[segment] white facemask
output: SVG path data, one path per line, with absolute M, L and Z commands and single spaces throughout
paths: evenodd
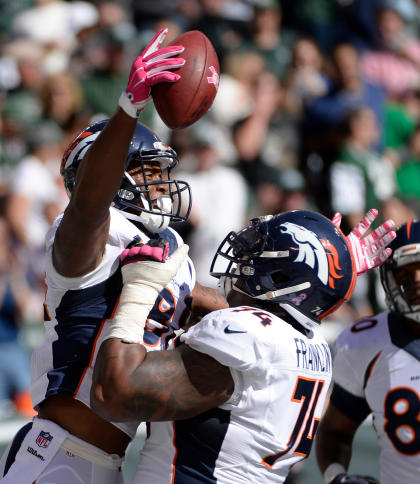
M 172 207 L 172 202 L 170 196 L 160 196 L 156 202 L 157 208 L 153 209 L 155 213 L 142 212 L 139 214 L 134 214 L 124 211 L 118 210 L 122 215 L 128 219 L 140 222 L 146 229 L 152 233 L 159 233 L 165 230 L 168 226 L 170 221 L 170 217 L 161 215 L 157 212 L 159 211 L 165 213 L 171 213 Z M 151 208 L 149 203 L 142 194 L 140 198 L 145 208 L 150 210 Z

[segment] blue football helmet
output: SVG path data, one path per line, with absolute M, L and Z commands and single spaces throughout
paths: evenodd
M 411 220 L 403 225 L 396 231 L 396 238 L 387 246 L 393 250 L 391 255 L 380 268 L 381 282 L 385 292 L 387 305 L 393 311 L 398 312 L 407 318 L 420 323 L 420 282 L 408 281 L 398 284 L 395 276 L 398 269 L 407 265 L 420 262 L 420 221 Z
M 356 273 L 351 250 L 343 233 L 327 218 L 317 213 L 304 210 L 296 210 L 274 215 L 264 216 L 251 220 L 251 224 L 240 232 L 230 232 L 220 245 L 213 259 L 210 272 L 213 276 L 219 278 L 221 287 L 226 296 L 232 290 L 244 293 L 256 299 L 269 301 L 278 306 L 279 312 L 285 311 L 306 327 L 310 329 L 324 317 L 336 309 L 351 296 L 355 285 Z M 302 312 L 307 318 L 302 319 Z
M 115 196 L 112 205 L 123 214 L 126 218 L 140 222 L 152 233 L 161 232 L 166 229 L 170 222 L 184 221 L 188 218 L 191 208 L 191 190 L 187 182 L 170 179 L 170 172 L 178 163 L 177 155 L 173 149 L 166 145 L 148 128 L 138 122 L 130 144 L 126 161 L 125 170 L 120 188 Z M 103 120 L 90 126 L 76 136 L 64 152 L 60 172 L 63 177 L 65 187 L 69 197 L 75 184 L 77 170 L 88 149 L 106 125 L 107 120 Z M 147 182 L 145 175 L 145 163 L 158 162 L 165 177 L 161 180 Z M 155 208 L 150 197 L 149 186 L 156 185 L 168 184 L 168 195 L 161 196 L 155 203 Z M 144 183 L 136 184 L 130 175 L 129 169 L 142 167 Z

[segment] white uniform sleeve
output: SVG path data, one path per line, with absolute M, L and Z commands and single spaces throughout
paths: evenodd
M 181 340 L 195 350 L 208 355 L 217 360 L 223 365 L 242 372 L 264 372 L 272 357 L 271 353 L 273 345 L 268 344 L 256 333 L 254 325 L 247 323 L 246 318 L 242 313 L 241 319 L 229 309 L 212 312 L 181 336 Z
M 357 360 L 357 352 L 346 351 L 346 346 L 343 335 L 341 335 L 336 342 L 336 352 L 333 364 L 333 378 L 335 383 L 336 383 L 349 392 L 358 397 L 364 397 L 363 386 L 363 381 L 364 371 L 358 371 L 358 365 L 356 365 L 354 360 Z

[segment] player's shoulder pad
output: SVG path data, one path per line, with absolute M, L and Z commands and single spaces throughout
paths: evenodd
M 370 348 L 381 346 L 389 339 L 388 324 L 387 325 L 389 310 L 376 315 L 360 319 L 343 330 L 336 339 L 336 346 L 341 349 L 349 349 L 358 348 L 367 350 Z
M 275 354 L 275 350 L 269 339 L 262 337 L 264 333 L 263 328 L 258 328 L 247 312 L 240 314 L 232 308 L 227 308 L 210 313 L 181 336 L 181 340 L 197 351 L 207 354 L 226 366 L 242 371 L 260 368 L 262 364 L 269 364 Z

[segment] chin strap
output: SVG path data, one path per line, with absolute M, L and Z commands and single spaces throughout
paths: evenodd
M 316 328 L 320 325 L 321 321 L 318 319 L 307 315 L 298 310 L 298 309 L 288 302 L 283 303 L 278 303 L 281 308 L 286 312 L 297 322 L 305 328 L 309 330 L 312 330 Z
M 408 313 L 403 314 L 404 317 L 413 321 L 420 324 L 420 306 L 418 306 L 414 307 L 418 310 Z
M 171 213 L 172 207 L 172 202 L 170 196 L 161 196 L 157 201 L 157 207 L 155 213 L 151 213 L 142 211 L 138 214 L 134 214 L 126 211 L 117 209 L 125 218 L 139 222 L 149 231 L 152 233 L 161 233 L 169 226 L 170 218 L 168 215 L 160 215 L 157 209 L 166 214 Z M 144 206 L 149 210 L 151 209 L 149 203 L 143 195 L 141 195 L 141 199 Z
M 277 305 L 288 314 L 298 323 L 308 330 L 312 330 L 320 325 L 320 320 L 314 317 L 312 317 L 303 313 L 296 307 L 288 301 L 286 302 L 272 302 Z M 221 276 L 219 280 L 218 288 L 222 295 L 226 297 L 228 293 L 232 290 L 258 300 L 265 300 L 269 301 L 273 299 L 268 296 L 275 293 L 268 293 L 258 296 L 253 297 L 244 291 L 238 288 L 232 278 L 224 276 Z M 287 292 L 293 292 L 296 287 L 291 288 L 292 290 Z

